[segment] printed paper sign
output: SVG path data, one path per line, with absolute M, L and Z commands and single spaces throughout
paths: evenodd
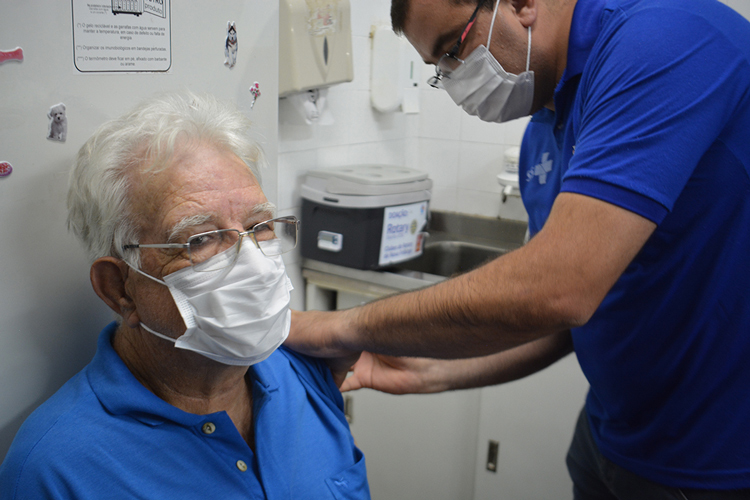
M 390 207 L 385 208 L 379 260 L 379 265 L 383 266 L 408 260 L 422 253 L 423 239 L 423 233 L 427 219 L 428 204 L 426 201 L 413 204 Z
M 111 0 L 104 2 L 93 0 L 72 0 L 73 12 L 74 65 L 80 72 L 163 72 L 169 70 L 171 63 L 171 31 L 170 0 Z

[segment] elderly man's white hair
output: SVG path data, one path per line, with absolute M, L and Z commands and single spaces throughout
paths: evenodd
M 264 161 L 261 149 L 248 135 L 250 122 L 241 112 L 209 95 L 199 95 L 189 92 L 176 92 L 161 95 L 146 101 L 129 113 L 103 124 L 80 149 L 71 174 L 68 196 L 68 226 L 84 244 L 92 260 L 105 256 L 125 258 L 134 266 L 140 266 L 139 251 L 123 251 L 123 245 L 139 242 L 139 228 L 137 214 L 131 213 L 130 188 L 134 172 L 156 171 L 167 167 L 174 153 L 177 142 L 205 142 L 225 148 L 243 159 L 260 184 L 259 170 Z

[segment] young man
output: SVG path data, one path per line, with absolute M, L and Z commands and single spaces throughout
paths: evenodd
M 574 349 L 592 387 L 567 460 L 578 499 L 746 498 L 750 490 L 750 401 L 745 394 L 750 382 L 750 288 L 750 234 L 746 230 L 750 214 L 750 23 L 715 0 L 504 0 L 492 1 L 392 0 L 392 20 L 427 62 L 438 66 L 431 83 L 445 89 L 459 106 L 484 120 L 499 122 L 533 114 L 522 145 L 520 171 L 522 196 L 529 215 L 530 243 L 476 270 L 427 289 L 338 313 L 309 312 L 295 315 L 289 344 L 305 352 L 332 358 L 365 349 L 346 388 L 365 386 L 392 392 L 423 392 L 501 383 L 542 369 Z M 369 353 L 444 358 L 487 357 L 456 361 L 402 360 Z

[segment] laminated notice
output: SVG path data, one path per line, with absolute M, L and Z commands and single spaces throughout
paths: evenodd
M 73 43 L 75 67 L 82 72 L 165 72 L 171 68 L 171 37 L 170 0 L 114 0 L 103 3 L 93 2 L 89 0 L 72 0 L 73 14 Z
M 427 222 L 428 202 L 424 201 L 417 203 L 385 208 L 378 266 L 383 266 L 402 262 L 422 254 L 423 246 L 424 230 Z

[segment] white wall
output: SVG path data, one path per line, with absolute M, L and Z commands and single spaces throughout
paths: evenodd
M 742 15 L 750 21 L 750 2 L 747 0 L 719 0 L 721 1 Z
M 453 102 L 445 91 L 432 88 L 424 82 L 434 74 L 434 66 L 422 65 L 421 108 L 416 131 L 417 155 L 417 168 L 428 172 L 434 183 L 432 209 L 520 220 L 526 220 L 526 215 L 519 197 L 510 197 L 504 204 L 501 200 L 501 189 L 496 176 L 503 171 L 503 156 L 506 148 L 520 145 L 528 117 L 501 124 L 483 122 L 476 117 L 467 114 Z

